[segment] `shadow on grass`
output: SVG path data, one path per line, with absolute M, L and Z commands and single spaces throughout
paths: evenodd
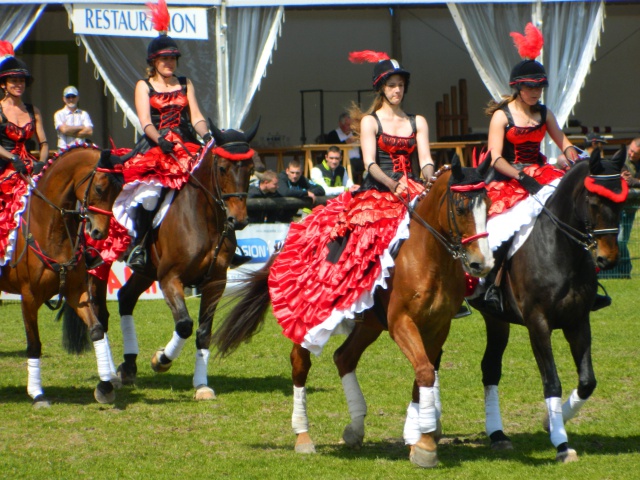
M 27 357 L 26 352 L 26 347 L 20 350 L 8 351 L 0 351 L 0 358 L 25 358 Z
M 520 464 L 534 466 L 555 464 L 556 449 L 551 445 L 547 432 L 537 432 L 511 435 L 514 450 L 491 451 L 489 439 L 483 434 L 471 435 L 445 435 L 438 446 L 439 468 L 457 468 L 465 463 L 474 461 L 487 462 L 498 460 L 516 462 Z M 402 439 L 393 438 L 370 441 L 365 438 L 364 444 L 359 450 L 351 449 L 337 440 L 333 443 L 319 443 L 315 444 L 317 454 L 348 460 L 366 460 L 409 461 L 409 449 Z M 579 456 L 616 455 L 629 452 L 636 452 L 640 450 L 640 436 L 619 437 L 603 435 L 581 435 L 575 434 L 570 437 L 571 447 L 575 449 Z M 250 447 L 259 450 L 280 450 L 293 452 L 295 440 L 292 434 L 291 446 L 285 446 L 269 443 L 253 443 Z

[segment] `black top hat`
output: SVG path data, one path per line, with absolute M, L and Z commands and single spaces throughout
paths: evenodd
M 378 62 L 374 67 L 372 81 L 374 90 L 379 91 L 386 82 L 389 77 L 396 74 L 403 76 L 405 79 L 405 94 L 408 90 L 410 76 L 410 72 L 406 70 L 394 59 L 387 59 Z
M 151 63 L 155 58 L 163 56 L 171 56 L 180 57 L 181 54 L 175 41 L 167 35 L 163 35 L 161 34 L 149 43 L 147 51 L 147 62 Z
M 511 72 L 509 85 L 514 86 L 543 87 L 548 87 L 548 80 L 544 66 L 540 63 L 534 60 L 523 60 L 514 67 Z
M 10 77 L 24 77 L 27 86 L 30 86 L 33 82 L 33 78 L 28 70 L 27 66 L 23 61 L 16 58 L 11 55 L 4 60 L 0 64 L 0 79 Z

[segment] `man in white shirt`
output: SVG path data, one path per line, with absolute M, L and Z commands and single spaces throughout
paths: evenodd
M 354 185 L 352 180 L 350 179 L 346 170 L 341 164 L 341 153 L 339 148 L 335 146 L 330 146 L 325 154 L 325 158 L 322 163 L 314 167 L 311 172 L 311 179 L 316 183 L 324 188 L 325 194 L 329 196 L 338 195 L 348 190 L 353 192 L 359 188 L 359 185 Z
M 74 144 L 83 142 L 93 134 L 93 125 L 89 115 L 87 112 L 78 108 L 78 100 L 79 94 L 77 88 L 73 86 L 67 86 L 63 92 L 63 100 L 66 106 L 54 114 L 54 122 L 58 137 L 58 149 L 62 149 Z

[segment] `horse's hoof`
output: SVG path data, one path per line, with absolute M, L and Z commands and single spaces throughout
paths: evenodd
M 45 394 L 40 394 L 34 398 L 32 404 L 33 408 L 37 409 L 44 408 L 49 408 L 51 405 L 49 401 L 44 395 Z
M 121 381 L 122 385 L 134 385 L 136 380 L 136 373 L 127 370 L 125 363 L 121 363 L 117 368 L 116 372 L 119 377 Z
M 297 436 L 295 448 L 295 452 L 301 454 L 316 454 L 315 446 L 307 431 L 301 433 L 297 434 Z
M 348 424 L 345 428 L 342 435 L 342 440 L 343 438 L 345 444 L 349 447 L 357 450 L 361 448 L 363 444 L 364 432 L 358 432 L 353 428 L 352 424 Z
M 115 394 L 114 385 L 109 381 L 100 381 L 96 387 L 94 391 L 94 397 L 98 403 L 105 404 L 112 404 L 115 400 Z
M 490 449 L 498 451 L 503 450 L 513 450 L 513 446 L 511 440 L 506 436 L 502 430 L 499 430 L 492 433 L 489 437 L 491 441 Z
M 550 424 L 548 411 L 545 411 L 542 421 L 542 427 L 548 434 L 550 431 Z
M 437 451 L 428 451 L 417 446 L 413 445 L 410 452 L 410 461 L 417 466 L 423 468 L 433 468 L 437 466 L 438 462 Z
M 161 358 L 164 352 L 164 349 L 158 349 L 155 353 L 151 360 L 151 367 L 154 372 L 159 373 L 165 373 L 171 368 L 172 362 L 170 361 L 167 363 L 161 363 Z
M 110 381 L 114 388 L 115 389 L 121 389 L 123 385 L 123 383 L 120 377 L 116 375 L 111 375 L 111 377 Z
M 214 390 L 209 387 L 205 385 L 199 385 L 196 389 L 194 396 L 195 401 L 204 401 L 215 400 L 216 396 Z
M 560 462 L 561 463 L 568 463 L 575 462 L 579 460 L 577 453 L 574 449 L 570 448 L 562 452 L 558 452 L 556 456 L 556 461 Z

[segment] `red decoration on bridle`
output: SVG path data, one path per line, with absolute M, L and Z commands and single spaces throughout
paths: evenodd
M 213 149 L 213 154 L 218 156 L 227 160 L 236 161 L 248 160 L 252 158 L 256 152 L 250 148 L 247 152 L 241 153 L 232 153 L 224 149 L 223 147 L 218 146 Z
M 453 192 L 462 193 L 484 189 L 486 186 L 485 182 L 480 182 L 480 183 L 465 185 L 451 185 L 449 189 Z
M 608 199 L 616 203 L 622 203 L 626 201 L 629 189 L 628 185 L 624 179 L 620 179 L 622 188 L 620 192 L 616 193 L 600 184 L 597 183 L 597 179 L 593 176 L 589 176 L 585 178 L 584 184 L 586 189 L 590 192 Z

